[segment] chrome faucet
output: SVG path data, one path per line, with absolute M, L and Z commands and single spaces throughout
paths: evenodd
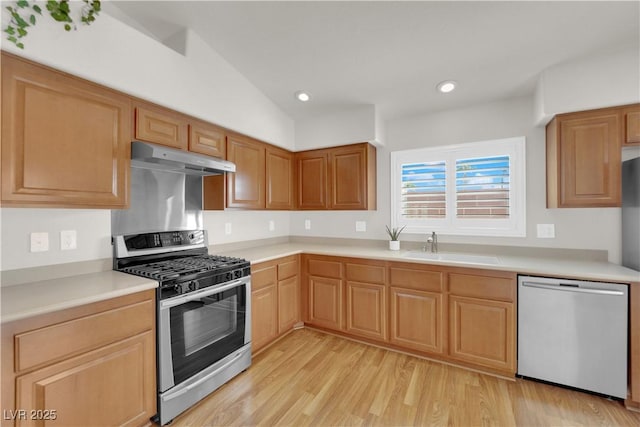
M 437 236 L 435 230 L 427 239 L 427 244 L 429 244 L 430 248 L 430 252 L 435 253 L 439 252 L 438 251 L 438 241 Z M 427 245 L 423 246 L 423 251 L 426 251 Z

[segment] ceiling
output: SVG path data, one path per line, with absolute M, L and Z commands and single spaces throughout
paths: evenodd
M 161 41 L 189 27 L 293 119 L 302 119 L 364 104 L 374 104 L 385 119 L 471 105 L 496 100 L 531 94 L 541 71 L 553 65 L 591 54 L 598 54 L 623 47 L 640 49 L 640 1 L 501 2 L 363 1 L 285 1 L 231 2 L 209 1 L 114 1 L 109 2 L 114 16 Z M 437 83 L 451 78 L 460 85 L 452 94 L 441 94 L 434 89 Z M 309 91 L 313 99 L 303 104 L 293 98 L 297 90 Z

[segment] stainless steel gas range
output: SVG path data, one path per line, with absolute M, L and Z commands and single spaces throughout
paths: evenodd
M 208 255 L 206 231 L 200 230 L 183 230 L 114 236 L 114 269 L 131 274 L 151 278 L 158 281 L 157 306 L 158 416 L 153 421 L 165 424 L 251 365 L 251 343 L 250 298 L 251 292 L 250 263 L 242 259 Z
M 134 140 L 131 146 L 131 188 L 129 209 L 111 211 L 111 222 L 115 270 L 158 280 L 157 303 L 157 357 L 158 415 L 152 420 L 163 425 L 242 371 L 251 365 L 250 297 L 251 293 L 250 263 L 242 259 L 208 255 L 208 238 L 204 230 L 202 208 L 203 176 L 235 172 L 235 165 L 227 161 Z

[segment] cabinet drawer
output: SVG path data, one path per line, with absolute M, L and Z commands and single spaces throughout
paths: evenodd
M 515 300 L 515 295 L 516 287 L 515 278 L 505 278 L 451 273 L 449 277 L 449 289 L 450 293 L 456 295 L 487 299 L 502 300 L 511 302 Z
M 346 264 L 346 279 L 350 281 L 379 284 L 385 284 L 385 267 L 383 266 L 370 265 L 354 264 Z
M 277 270 L 275 264 L 267 265 L 262 264 L 258 264 L 257 266 L 251 268 L 251 275 L 252 290 L 256 290 L 271 285 L 275 285 L 277 281 Z
M 289 258 L 284 258 L 279 262 L 278 267 L 278 280 L 286 279 L 298 275 L 298 264 L 297 257 L 291 257 Z
M 100 347 L 113 342 L 124 339 L 147 330 L 152 330 L 155 320 L 155 307 L 151 300 L 114 309 L 54 325 L 15 335 L 15 360 L 17 372 L 28 369 Z
M 441 272 L 402 268 L 396 267 L 392 267 L 390 270 L 390 284 L 393 286 L 436 292 L 441 292 L 443 289 L 443 273 Z
M 342 278 L 342 264 L 337 261 L 331 261 L 315 259 L 308 259 L 308 273 L 311 275 L 325 277 L 338 278 Z

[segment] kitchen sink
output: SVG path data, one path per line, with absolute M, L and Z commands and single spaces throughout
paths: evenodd
M 476 264 L 486 264 L 495 265 L 500 264 L 499 258 L 492 256 L 488 256 L 457 253 L 435 253 L 419 251 L 410 251 L 402 255 L 406 258 L 450 262 L 454 262 Z

